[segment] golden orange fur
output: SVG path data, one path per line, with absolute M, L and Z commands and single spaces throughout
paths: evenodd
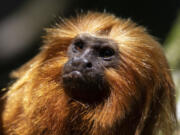
M 47 35 L 45 38 L 44 45 L 40 53 L 34 58 L 18 70 L 12 73 L 12 76 L 19 79 L 9 88 L 9 90 L 3 98 L 4 102 L 4 107 L 2 111 L 2 132 L 6 135 L 157 135 L 160 133 L 163 135 L 172 135 L 174 129 L 176 125 L 175 103 L 174 86 L 170 74 L 168 65 L 161 48 L 158 42 L 153 39 L 146 31 L 144 27 L 138 26 L 130 20 L 121 19 L 106 13 L 89 12 L 86 14 L 79 15 L 75 18 L 65 19 L 55 27 L 47 30 Z M 67 60 L 66 51 L 68 46 L 75 37 L 81 33 L 88 33 L 94 36 L 111 39 L 118 44 L 120 57 L 119 61 L 118 70 L 111 68 L 105 70 L 105 77 L 110 85 L 110 96 L 102 103 L 93 106 L 73 100 L 65 94 L 61 84 L 61 74 L 62 68 Z

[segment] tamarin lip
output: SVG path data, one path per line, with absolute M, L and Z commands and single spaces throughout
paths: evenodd
M 63 82 L 64 85 L 68 85 L 69 87 L 74 88 L 75 86 L 79 86 L 82 82 L 85 82 L 85 79 L 83 75 L 80 71 L 73 71 L 69 73 L 67 73 L 62 76 Z M 70 85 L 74 83 L 77 85 Z
M 63 79 L 69 78 L 70 79 L 74 79 L 83 78 L 83 76 L 81 72 L 79 71 L 73 71 L 69 73 L 68 73 L 64 75 L 63 74 Z

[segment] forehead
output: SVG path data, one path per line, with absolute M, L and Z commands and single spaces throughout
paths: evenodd
M 88 33 L 83 33 L 78 35 L 74 38 L 73 42 L 82 41 L 83 43 L 88 45 L 89 46 L 93 46 L 91 47 L 98 46 L 100 47 L 103 46 L 101 47 L 105 46 L 109 46 L 115 49 L 118 49 L 117 43 L 111 39 L 103 37 L 99 37 L 92 35 Z

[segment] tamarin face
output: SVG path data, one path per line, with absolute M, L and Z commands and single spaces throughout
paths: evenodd
M 65 92 L 71 97 L 77 100 L 79 100 L 85 102 L 96 102 L 100 101 L 107 96 L 108 96 L 109 90 L 107 81 L 104 78 L 104 70 L 108 68 L 116 68 L 118 64 L 119 60 L 119 53 L 118 48 L 115 42 L 109 39 L 103 38 L 99 38 L 89 34 L 85 33 L 79 35 L 73 40 L 68 49 L 68 56 L 69 60 L 67 62 L 64 66 L 62 80 L 63 78 L 63 84 L 65 88 Z

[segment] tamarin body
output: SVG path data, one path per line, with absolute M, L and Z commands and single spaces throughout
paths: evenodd
M 44 37 L 44 45 L 39 54 L 12 74 L 17 80 L 9 89 L 9 90 L 1 100 L 3 107 L 1 107 L 1 131 L 5 135 L 157 135 L 160 133 L 163 135 L 171 135 L 176 126 L 175 94 L 174 87 L 167 62 L 159 43 L 151 36 L 147 33 L 145 28 L 137 25 L 129 19 L 127 20 L 115 17 L 114 15 L 106 13 L 88 12 L 88 13 L 79 15 L 75 18 L 65 19 L 54 28 L 47 29 L 47 36 Z

